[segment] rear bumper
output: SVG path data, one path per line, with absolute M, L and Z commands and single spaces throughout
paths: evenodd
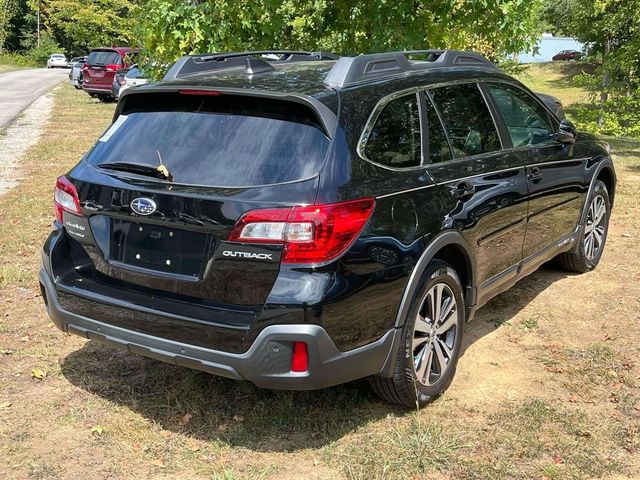
M 246 352 L 241 354 L 219 351 L 182 343 L 110 325 L 64 310 L 59 303 L 54 283 L 44 268 L 40 273 L 40 281 L 48 313 L 56 326 L 63 331 L 111 345 L 136 354 L 173 364 L 192 368 L 232 379 L 247 380 L 262 388 L 296 390 L 308 390 L 328 387 L 387 371 L 396 342 L 400 340 L 400 330 L 391 329 L 377 341 L 355 349 L 344 352 L 339 351 L 324 328 L 318 325 L 306 324 L 271 325 L 263 329 Z M 289 372 L 293 341 L 307 342 L 309 359 L 308 372 L 302 373 Z
M 111 84 L 108 85 L 103 87 L 95 84 L 93 85 L 88 85 L 85 83 L 82 84 L 82 89 L 88 93 L 92 93 L 111 96 Z

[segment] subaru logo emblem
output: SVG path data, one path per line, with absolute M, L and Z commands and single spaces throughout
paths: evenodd
M 140 197 L 135 199 L 131 202 L 130 206 L 133 212 L 139 215 L 148 216 L 155 212 L 157 208 L 156 202 L 149 198 Z

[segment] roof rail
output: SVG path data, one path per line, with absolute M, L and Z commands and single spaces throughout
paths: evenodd
M 340 88 L 347 87 L 384 77 L 392 76 L 439 67 L 470 66 L 480 66 L 498 70 L 497 66 L 489 61 L 482 55 L 472 52 L 449 50 L 414 50 L 410 51 L 392 52 L 363 55 L 355 57 L 340 57 L 325 78 L 324 83 L 329 86 Z M 425 60 L 410 61 L 410 56 L 426 56 Z
M 227 69 L 242 67 L 246 68 L 246 74 L 258 73 L 249 68 L 247 60 L 259 59 L 265 63 L 278 62 L 291 62 L 325 60 L 337 60 L 339 56 L 326 52 L 291 51 L 287 50 L 264 50 L 262 51 L 254 51 L 230 53 L 211 53 L 196 55 L 189 55 L 181 57 L 168 71 L 163 80 L 173 80 L 193 75 Z

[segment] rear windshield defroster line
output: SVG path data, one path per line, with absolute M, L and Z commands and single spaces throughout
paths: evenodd
M 108 138 L 98 141 L 86 159 L 92 165 L 122 162 L 158 167 L 161 160 L 171 174 L 175 184 L 224 187 L 244 187 L 285 183 L 308 179 L 317 175 L 323 163 L 330 141 L 324 133 L 314 112 L 304 105 L 286 101 L 229 95 L 215 96 L 182 95 L 170 93 L 150 101 L 148 95 L 140 95 L 146 102 L 128 102 L 126 110 L 122 112 L 127 118 L 116 129 L 110 128 Z

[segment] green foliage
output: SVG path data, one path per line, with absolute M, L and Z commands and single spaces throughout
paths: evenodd
M 16 0 L 0 0 L 0 53 L 2 53 L 5 41 L 10 34 L 10 29 L 11 23 L 17 11 L 17 4 Z
M 14 65 L 18 67 L 30 67 L 34 66 L 33 61 L 26 56 L 15 53 L 4 53 L 0 55 L 0 65 Z
M 477 50 L 496 60 L 530 46 L 538 35 L 538 13 L 539 1 L 513 0 L 434 0 L 429 2 L 410 0 L 372 0 L 360 2 L 317 0 L 221 0 L 217 1 L 147 0 L 141 11 L 141 23 L 137 33 L 149 55 L 160 65 L 169 65 L 183 54 L 222 51 L 277 48 L 286 49 L 327 50 L 342 54 L 352 54 L 401 49 L 436 48 L 465 48 Z
M 31 37 L 25 42 L 25 46 L 31 47 L 26 51 L 25 55 L 29 62 L 38 66 L 44 66 L 46 63 L 49 56 L 54 53 L 61 53 L 62 49 L 52 35 L 46 32 L 41 32 L 39 47 L 35 42 L 35 39 Z
M 91 48 L 102 46 L 119 45 L 129 46 L 133 40 L 132 23 L 132 17 L 136 12 L 138 7 L 133 0 L 40 0 L 41 14 L 46 28 L 64 48 L 70 54 L 81 54 L 86 52 Z
M 543 19 L 548 22 L 556 21 L 555 25 L 560 32 L 574 36 L 587 45 L 590 55 L 599 62 L 595 74 L 591 76 L 583 76 L 582 81 L 592 93 L 592 101 L 600 103 L 597 108 L 582 107 L 578 112 L 581 122 L 594 132 L 621 135 L 640 135 L 637 113 L 640 99 L 640 11 L 640 0 L 568 0 L 555 6 L 550 0 L 546 0 L 543 10 Z
M 640 137 L 640 95 L 630 97 L 622 96 L 616 96 L 609 99 L 594 108 L 594 105 L 578 105 L 575 110 L 575 115 L 578 119 L 580 129 L 593 133 L 615 136 Z

